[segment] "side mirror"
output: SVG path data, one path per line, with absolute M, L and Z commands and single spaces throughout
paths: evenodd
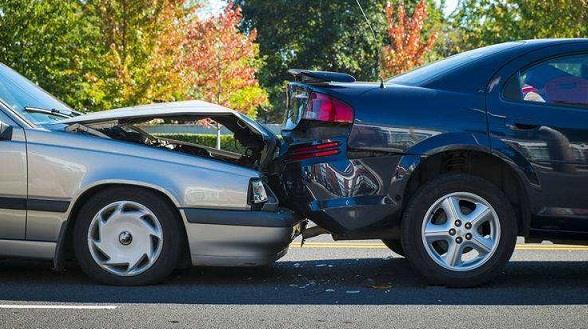
M 7 141 L 12 140 L 13 130 L 12 126 L 0 121 L 0 141 Z

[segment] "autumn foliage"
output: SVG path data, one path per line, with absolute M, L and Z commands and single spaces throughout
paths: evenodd
M 267 94 L 260 86 L 255 74 L 262 63 L 259 59 L 259 48 L 255 41 L 257 33 L 254 29 L 247 34 L 241 33 L 236 26 L 242 21 L 241 9 L 230 2 L 221 15 L 204 20 L 194 19 L 188 24 L 184 50 L 183 64 L 189 87 L 189 95 L 194 98 L 201 99 L 228 107 L 255 117 L 257 108 L 267 104 Z
M 181 47 L 185 36 L 184 32 L 185 18 L 189 11 L 182 0 L 86 0 L 84 7 L 84 12 L 88 18 L 95 20 L 94 26 L 99 30 L 97 41 L 98 51 L 95 55 L 97 67 L 86 75 L 86 79 L 93 85 L 90 91 L 96 109 L 101 109 L 154 102 L 171 101 L 182 99 L 186 97 L 185 84 L 181 75 L 182 71 L 180 64 Z
M 389 1 L 386 6 L 387 32 L 390 41 L 390 45 L 385 45 L 382 50 L 381 67 L 381 74 L 384 76 L 393 76 L 406 71 L 423 64 L 427 52 L 431 51 L 437 38 L 437 34 L 433 32 L 427 38 L 423 34 L 424 24 L 428 16 L 426 3 L 425 0 L 420 0 L 415 7 L 412 16 L 407 15 L 403 2 L 394 7 Z
M 1 0 L 0 5 L 0 62 L 9 65 L 78 110 L 95 111 L 146 103 L 201 99 L 220 104 L 254 116 L 259 109 L 269 110 L 265 118 L 277 122 L 283 112 L 283 82 L 291 78 L 287 73 L 287 68 L 306 68 L 349 72 L 361 79 L 370 80 L 375 78 L 380 67 L 387 76 L 423 63 L 425 53 L 430 50 L 435 39 L 430 26 L 437 26 L 441 14 L 432 0 L 420 1 L 412 15 L 406 15 L 404 6 L 387 6 L 384 14 L 380 1 L 364 1 L 368 15 L 378 24 L 388 17 L 389 46 L 384 47 L 379 66 L 376 52 L 383 47 L 382 38 L 366 38 L 367 27 L 354 1 L 289 1 L 235 0 L 216 16 L 204 17 L 200 8 L 210 5 L 209 0 Z M 488 0 L 479 0 L 482 10 Z M 301 20 L 300 12 L 310 13 Z M 413 4 L 417 0 L 403 0 Z
M 145 103 L 192 99 L 200 99 L 215 103 L 255 116 L 258 107 L 267 103 L 267 95 L 257 82 L 255 75 L 260 65 L 258 46 L 255 42 L 256 31 L 244 35 L 237 27 L 242 18 L 240 8 L 229 4 L 222 14 L 204 19 L 196 15 L 199 5 L 187 6 L 186 0 L 87 0 L 87 11 L 96 16 L 104 49 L 103 63 L 97 71 L 88 74 L 87 79 L 93 82 L 92 95 L 97 104 L 105 108 Z
M 240 8 L 231 4 L 219 15 L 203 19 L 198 10 L 206 4 L 198 0 L 88 0 L 81 1 L 61 0 L 42 1 L 34 0 L 0 0 L 0 61 L 10 65 L 77 109 L 84 111 L 96 111 L 147 103 L 200 99 L 221 104 L 254 116 L 257 108 L 267 103 L 267 96 L 256 80 L 256 73 L 261 64 L 255 31 L 244 33 L 237 28 L 242 18 Z

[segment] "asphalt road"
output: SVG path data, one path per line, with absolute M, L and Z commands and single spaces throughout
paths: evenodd
M 49 271 L 49 264 L 29 261 L 0 260 L 0 328 L 287 328 L 572 328 L 586 328 L 588 324 L 588 247 L 557 247 L 546 245 L 520 245 L 511 262 L 496 281 L 481 288 L 469 289 L 449 289 L 441 287 L 429 287 L 413 274 L 407 262 L 375 242 L 334 243 L 321 239 L 302 248 L 292 248 L 289 254 L 271 268 L 257 269 L 194 269 L 175 273 L 171 279 L 157 286 L 131 288 L 100 286 L 88 280 L 75 266 L 62 273 Z

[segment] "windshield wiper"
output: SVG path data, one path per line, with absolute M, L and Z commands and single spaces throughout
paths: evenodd
M 64 118 L 69 118 L 80 115 L 78 114 L 80 113 L 73 112 L 69 113 L 65 112 L 55 109 L 46 109 L 34 107 L 24 107 L 25 111 L 35 113 L 40 113 L 45 114 L 52 115 Z

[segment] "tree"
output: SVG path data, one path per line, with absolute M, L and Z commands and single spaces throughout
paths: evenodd
M 66 0 L 41 1 L 35 0 L 5 0 L 0 3 L 0 60 L 26 76 L 76 109 L 102 110 L 114 107 L 159 101 L 170 101 L 184 98 L 186 93 L 180 60 L 185 30 L 183 26 L 193 7 L 185 5 L 183 0 L 80 0 L 76 1 Z
M 179 100 L 185 97 L 186 86 L 182 77 L 181 54 L 185 33 L 186 18 L 194 7 L 185 6 L 185 0 L 87 0 L 83 7 L 85 16 L 99 28 L 101 37 L 99 41 L 100 49 L 99 54 L 102 64 L 97 70 L 85 76 L 92 84 L 92 108 L 101 109 L 154 102 Z
M 273 110 L 264 119 L 275 122 L 280 120 L 283 113 L 284 99 L 284 82 L 291 79 L 286 70 L 292 68 L 299 68 L 347 72 L 362 80 L 376 80 L 379 74 L 379 52 L 385 41 L 385 0 L 360 1 L 377 34 L 375 39 L 355 1 L 351 0 L 334 0 L 328 1 L 306 0 L 237 0 L 236 3 L 242 7 L 244 17 L 241 27 L 245 32 L 257 29 L 261 55 L 265 62 L 259 73 L 260 84 L 268 90 Z M 424 29 L 428 31 L 443 18 L 439 7 L 431 0 L 428 4 L 431 16 Z M 407 6 L 412 9 L 417 0 L 409 0 Z
M 391 41 L 391 45 L 384 45 L 382 52 L 382 75 L 387 76 L 392 76 L 409 70 L 422 64 L 428 52 L 432 50 L 438 34 L 434 32 L 429 33 L 428 37 L 424 36 L 423 31 L 425 22 L 427 18 L 427 8 L 424 0 L 420 0 L 415 7 L 412 16 L 407 15 L 404 3 L 399 3 L 395 8 L 389 1 L 386 6 L 387 34 Z
M 187 28 L 188 34 L 185 42 L 183 62 L 185 75 L 190 85 L 189 92 L 191 96 L 219 104 L 240 111 L 254 118 L 258 108 L 267 104 L 267 94 L 260 86 L 256 78 L 256 73 L 262 62 L 259 57 L 259 47 L 255 42 L 257 34 L 255 29 L 250 30 L 247 34 L 241 33 L 237 26 L 242 18 L 240 7 L 230 4 L 220 16 L 204 20 L 192 19 Z
M 80 109 L 90 105 L 92 84 L 85 79 L 85 74 L 94 70 L 99 66 L 96 55 L 99 51 L 97 44 L 100 31 L 81 15 L 81 4 L 75 1 L 63 0 L 44 1 L 28 0 L 3 0 L 0 4 L 0 61 L 11 67 L 61 99 L 70 105 Z
M 319 1 L 313 0 L 238 0 L 236 4 L 229 4 L 227 11 L 220 17 L 202 21 L 193 13 L 201 0 L 54 0 L 50 1 L 28 0 L 3 0 L 0 4 L 0 59 L 77 109 L 99 110 L 151 102 L 180 100 L 190 97 L 204 98 L 254 115 L 259 107 L 266 108 L 268 95 L 274 110 L 261 118 L 276 122 L 282 115 L 284 82 L 291 78 L 287 73 L 288 68 L 305 68 L 348 72 L 363 80 L 375 80 L 379 73 L 379 51 L 388 41 L 384 32 L 386 25 L 385 0 L 360 0 L 377 33 L 374 39 L 356 3 L 348 0 Z M 425 36 L 442 22 L 442 14 L 434 0 L 426 0 L 429 16 L 422 29 Z M 418 0 L 406 0 L 407 11 L 411 12 Z M 243 6 L 243 15 L 237 5 Z M 234 27 L 239 24 L 241 33 Z
M 585 37 L 588 33 L 588 0 L 464 0 L 452 20 L 452 26 L 460 42 L 456 44 L 454 52 L 461 51 L 507 41 L 541 38 L 562 38 Z

